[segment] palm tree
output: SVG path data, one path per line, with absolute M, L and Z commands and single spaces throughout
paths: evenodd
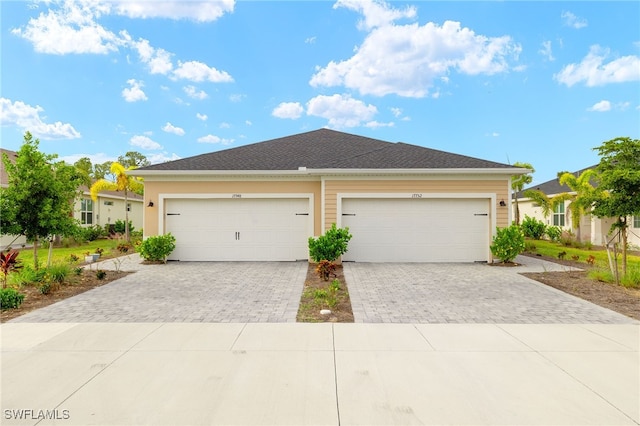
M 581 242 L 580 227 L 580 223 L 581 217 L 591 212 L 594 189 L 590 182 L 597 173 L 591 169 L 587 169 L 578 176 L 572 173 L 566 172 L 562 172 L 558 174 L 560 184 L 568 186 L 575 194 L 567 194 L 571 203 L 568 208 L 571 214 L 572 226 L 577 229 L 577 239 Z
M 128 175 L 126 172 L 134 168 L 132 167 L 126 168 L 117 162 L 112 162 L 110 169 L 111 173 L 115 176 L 116 180 L 115 182 L 109 181 L 105 179 L 100 179 L 93 184 L 90 189 L 91 197 L 95 202 L 99 192 L 107 190 L 116 191 L 123 191 L 125 200 L 125 237 L 127 242 L 130 243 L 130 234 L 129 227 L 128 210 L 127 206 L 128 202 L 128 191 L 139 192 L 143 190 L 143 184 L 140 178 L 133 177 Z
M 544 217 L 547 218 L 556 207 L 561 203 L 569 199 L 570 199 L 570 195 L 565 193 L 550 197 L 543 192 L 537 189 L 530 189 L 523 192 L 524 197 L 531 199 L 533 202 L 538 204 Z
M 520 225 L 520 216 L 517 193 L 518 193 L 527 185 L 531 183 L 533 178 L 531 174 L 536 171 L 530 163 L 516 162 L 512 165 L 515 167 L 523 168 L 531 170 L 531 172 L 525 174 L 513 176 L 511 182 L 511 188 L 516 192 L 515 203 L 515 215 L 516 225 Z

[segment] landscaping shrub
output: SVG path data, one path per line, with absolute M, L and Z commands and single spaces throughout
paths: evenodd
M 321 260 L 318 264 L 316 268 L 316 272 L 320 277 L 326 281 L 328 281 L 331 274 L 335 276 L 335 272 L 337 265 L 333 262 L 326 260 Z
M 92 226 L 86 227 L 78 227 L 75 233 L 74 238 L 79 241 L 85 242 L 94 241 L 105 236 L 105 232 L 103 227 L 96 225 Z
M 3 279 L 2 288 L 6 288 L 7 284 L 7 277 L 10 272 L 16 270 L 19 266 L 19 262 L 17 258 L 20 252 L 11 250 L 7 252 L 0 252 L 0 269 L 3 275 Z
M 174 236 L 169 233 L 168 234 L 149 237 L 139 244 L 138 250 L 142 258 L 148 261 L 159 261 L 166 262 L 166 258 L 172 253 L 176 246 L 175 243 L 176 241 Z
M 116 220 L 113 226 L 114 233 L 125 234 L 126 230 L 125 228 L 126 222 L 123 220 Z M 129 230 L 130 234 L 133 232 L 134 228 L 133 224 L 132 226 L 132 221 L 129 221 Z
M 96 273 L 96 278 L 99 280 L 103 280 L 106 276 L 107 275 L 106 271 L 102 270 L 97 270 Z
M 559 242 L 562 235 L 562 231 L 560 227 L 556 226 L 548 226 L 545 232 L 549 239 L 553 242 Z
M 520 227 L 514 224 L 508 227 L 502 228 L 497 228 L 497 232 L 490 247 L 492 254 L 504 262 L 512 262 L 516 256 L 523 252 L 525 248 L 525 242 L 524 235 Z
M 53 281 L 57 283 L 62 283 L 70 273 L 71 269 L 69 265 L 65 264 L 54 264 L 46 268 L 46 275 Z
M 539 240 L 545 235 L 546 226 L 543 222 L 525 215 L 525 217 L 521 225 L 523 233 L 525 237 L 534 239 Z
M 0 310 L 12 309 L 13 308 L 18 308 L 22 303 L 24 298 L 24 294 L 20 293 L 15 289 L 11 288 L 0 288 Z
M 327 230 L 324 235 L 317 238 L 310 237 L 308 241 L 310 256 L 315 262 L 319 262 L 323 260 L 327 260 L 333 262 L 346 252 L 348 248 L 348 243 L 352 237 L 348 228 L 337 228 L 335 222 L 331 229 Z

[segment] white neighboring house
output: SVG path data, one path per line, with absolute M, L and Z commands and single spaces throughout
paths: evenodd
M 74 208 L 74 218 L 78 220 L 81 226 L 87 227 L 97 225 L 103 227 L 108 224 L 114 224 L 119 220 L 125 221 L 125 199 L 123 191 L 101 191 L 96 200 L 92 200 L 88 186 L 81 187 L 82 195 L 76 200 Z M 127 204 L 128 216 L 135 230 L 141 230 L 143 223 L 143 197 L 135 193 L 129 192 L 127 195 Z
M 616 218 L 599 218 L 593 215 L 585 215 L 580 218 L 580 232 L 573 226 L 569 209 L 570 200 L 560 204 L 545 218 L 539 205 L 522 195 L 526 190 L 535 189 L 539 190 L 551 197 L 564 193 L 576 194 L 565 185 L 560 185 L 559 178 L 554 179 L 528 188 L 513 195 L 517 198 L 521 224 L 524 219 L 525 215 L 543 221 L 546 225 L 557 226 L 565 230 L 574 232 L 581 242 L 590 242 L 594 245 L 600 246 L 605 245 L 607 240 L 611 238 L 611 225 L 616 222 Z M 628 217 L 628 243 L 633 248 L 640 248 L 640 215 Z M 573 173 L 578 176 L 586 170 L 597 167 L 593 166 Z M 515 206 L 513 210 L 515 219 Z
M 23 236 L 2 235 L 0 238 L 0 250 L 4 250 L 10 246 L 14 248 L 20 248 L 25 246 L 27 242 L 25 237 Z M 8 176 L 4 166 L 4 162 L 0 161 L 0 187 L 4 188 L 8 187 Z M 0 149 L 0 158 L 3 158 L 5 153 L 11 162 L 15 162 L 17 156 L 16 152 L 4 149 Z
M 87 186 L 81 187 L 82 195 L 75 201 L 74 210 L 74 218 L 78 220 L 81 226 L 89 226 L 98 225 L 103 227 L 107 224 L 113 224 L 118 220 L 125 221 L 125 206 L 124 193 L 121 191 L 106 191 L 100 192 L 96 201 L 91 200 L 90 192 Z M 137 194 L 129 192 L 127 197 L 129 219 L 135 230 L 141 230 L 143 222 L 143 197 Z M 0 240 L 0 250 L 3 250 L 10 245 L 14 248 L 19 248 L 24 247 L 27 243 L 26 238 L 22 236 L 1 235 Z M 8 176 L 3 164 L 0 160 L 0 187 L 8 187 Z M 6 154 L 11 161 L 15 161 L 17 154 L 16 152 L 3 149 L 0 149 L 2 154 Z

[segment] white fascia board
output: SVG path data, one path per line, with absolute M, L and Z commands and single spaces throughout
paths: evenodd
M 191 176 L 196 177 L 214 176 L 218 177 L 223 176 L 305 176 L 350 175 L 354 176 L 363 175 L 443 175 L 447 174 L 466 175 L 487 175 L 491 174 L 496 175 L 516 175 L 530 173 L 531 170 L 519 168 L 454 168 L 432 169 L 319 169 L 301 168 L 297 170 L 204 170 L 200 171 L 188 170 L 133 170 L 129 171 L 130 175 L 143 177 L 151 180 L 155 177 L 170 177 L 174 178 Z

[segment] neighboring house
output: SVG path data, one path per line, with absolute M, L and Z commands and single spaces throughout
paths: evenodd
M 125 201 L 124 192 L 120 191 L 102 191 L 99 193 L 96 201 L 92 201 L 88 187 L 81 187 L 82 192 L 82 196 L 76 200 L 74 208 L 74 218 L 78 220 L 81 226 L 89 226 L 98 225 L 103 227 L 108 224 L 113 224 L 118 220 L 125 221 Z M 143 197 L 135 193 L 129 192 L 127 196 L 127 206 L 129 218 L 135 230 L 141 230 L 143 223 Z
M 120 191 L 104 191 L 100 193 L 96 202 L 92 201 L 87 187 L 81 187 L 82 195 L 75 201 L 74 212 L 74 218 L 78 220 L 81 225 L 85 226 L 113 224 L 117 220 L 125 220 L 125 210 L 124 193 Z M 143 197 L 134 193 L 129 193 L 128 196 L 129 219 L 132 223 L 135 229 L 142 229 L 143 217 Z M 17 236 L 3 235 L 0 239 L 0 249 L 5 249 L 10 245 L 16 248 L 22 247 L 26 244 L 26 240 L 24 236 Z M 8 186 L 8 176 L 2 162 L 0 162 L 0 184 L 3 188 Z M 16 152 L 3 149 L 0 149 L 1 153 L 7 155 L 11 161 L 15 161 L 17 154 Z
M 489 245 L 496 228 L 510 225 L 511 175 L 526 173 L 526 169 L 402 143 L 393 143 L 325 129 L 309 132 L 136 169 L 131 174 L 145 178 L 145 201 L 144 224 L 145 237 L 169 233 L 176 237 L 176 248 L 169 259 L 187 261 L 237 261 L 241 260 L 286 261 L 308 259 L 308 237 L 320 235 L 334 223 L 341 227 L 348 227 L 353 237 L 342 260 L 376 262 L 455 262 L 492 261 Z
M 4 188 L 8 187 L 8 175 L 5 169 L 4 163 L 1 159 L 5 157 L 3 156 L 6 154 L 11 162 L 15 162 L 17 155 L 16 151 L 11 151 L 4 149 L 0 149 L 0 183 L 0 187 Z M 10 246 L 16 248 L 24 247 L 27 243 L 26 238 L 23 236 L 1 235 L 0 238 L 0 250 L 4 250 Z
M 538 189 L 550 197 L 564 193 L 575 194 L 568 186 L 559 184 L 559 178 L 555 179 L 527 188 L 513 196 L 518 199 L 518 204 L 520 212 L 520 222 L 524 219 L 525 215 L 542 221 L 547 225 L 558 226 L 564 230 L 571 231 L 583 242 L 590 242 L 594 245 L 603 246 L 611 236 L 611 226 L 617 220 L 613 218 L 601 218 L 591 215 L 583 215 L 580 220 L 580 228 L 579 233 L 572 222 L 569 206 L 572 202 L 566 201 L 558 205 L 554 211 L 547 217 L 543 216 L 540 206 L 522 195 L 527 189 Z M 634 247 L 640 247 L 640 215 L 629 218 L 628 243 Z M 597 165 L 574 172 L 574 176 L 580 176 L 585 170 L 595 169 Z

